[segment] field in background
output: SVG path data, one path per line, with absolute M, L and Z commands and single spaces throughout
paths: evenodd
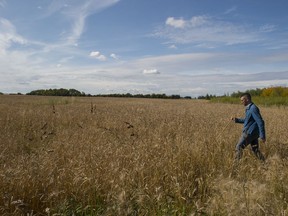
M 244 116 L 244 106 L 194 100 L 127 99 L 103 98 L 81 98 L 14 96 L 1 95 L 0 100 L 0 215 L 158 215 L 287 215 L 288 185 L 288 123 L 288 107 L 259 107 L 266 124 L 267 143 L 260 146 L 267 159 L 266 164 L 257 161 L 247 148 L 245 151 L 243 159 L 238 167 L 233 166 L 234 147 L 241 133 L 242 125 L 230 122 L 230 116 Z

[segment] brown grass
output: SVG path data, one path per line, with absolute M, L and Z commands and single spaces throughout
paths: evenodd
M 261 148 L 267 159 L 266 164 L 262 164 L 254 158 L 249 149 L 245 150 L 243 159 L 237 169 L 233 169 L 234 147 L 241 132 L 241 126 L 229 122 L 230 116 L 243 116 L 244 108 L 240 105 L 214 104 L 203 101 L 182 100 L 88 98 L 39 97 L 25 96 L 0 96 L 0 167 L 0 215 L 213 215 L 287 215 L 288 177 L 287 159 L 288 155 L 288 138 L 287 131 L 288 112 L 286 108 L 260 107 L 265 120 L 268 140 Z

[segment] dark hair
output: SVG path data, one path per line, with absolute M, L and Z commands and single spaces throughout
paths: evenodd
M 240 97 L 246 96 L 248 100 L 251 100 L 251 94 L 249 93 L 243 93 L 243 95 L 242 93 Z

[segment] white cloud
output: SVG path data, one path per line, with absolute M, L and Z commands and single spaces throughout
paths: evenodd
M 112 53 L 111 55 L 110 53 L 110 57 L 116 60 L 120 59 L 119 58 L 116 54 Z
M 185 22 L 182 18 L 178 19 L 176 19 L 173 17 L 168 17 L 166 21 L 166 25 L 171 26 L 175 28 L 184 28 L 185 24 Z
M 167 26 L 171 26 L 175 28 L 189 28 L 193 27 L 194 28 L 200 26 L 201 26 L 209 21 L 209 17 L 202 15 L 204 16 L 195 16 L 193 17 L 189 20 L 184 20 L 183 18 L 179 18 L 179 19 L 173 17 L 169 17 L 167 18 L 165 23 Z
M 99 52 L 100 51 L 92 51 L 89 56 L 93 58 L 97 59 L 101 61 L 106 61 L 107 59 L 107 57 Z M 110 57 L 113 59 L 117 60 L 119 59 L 119 55 L 118 57 L 115 53 L 111 53 L 113 54 L 110 54 Z
M 144 69 L 143 72 L 143 74 L 160 74 L 160 72 L 156 69 Z
M 90 57 L 96 57 L 100 56 L 100 52 L 98 51 L 94 51 L 90 53 Z
M 177 46 L 174 44 L 173 44 L 168 47 L 171 49 L 177 49 Z
M 107 57 L 106 59 L 106 56 L 102 55 L 99 51 L 92 51 L 89 56 L 93 58 L 97 59 L 101 61 L 106 61 Z

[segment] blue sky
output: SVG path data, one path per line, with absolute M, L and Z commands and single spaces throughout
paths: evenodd
M 72 88 L 92 94 L 123 93 L 141 94 L 157 93 L 188 95 L 194 97 L 207 94 L 220 95 L 237 91 L 274 86 L 288 86 L 288 0 L 265 1 L 261 0 L 108 0 L 0 0 L 0 92 L 9 93 L 26 93 L 37 89 L 60 88 Z

